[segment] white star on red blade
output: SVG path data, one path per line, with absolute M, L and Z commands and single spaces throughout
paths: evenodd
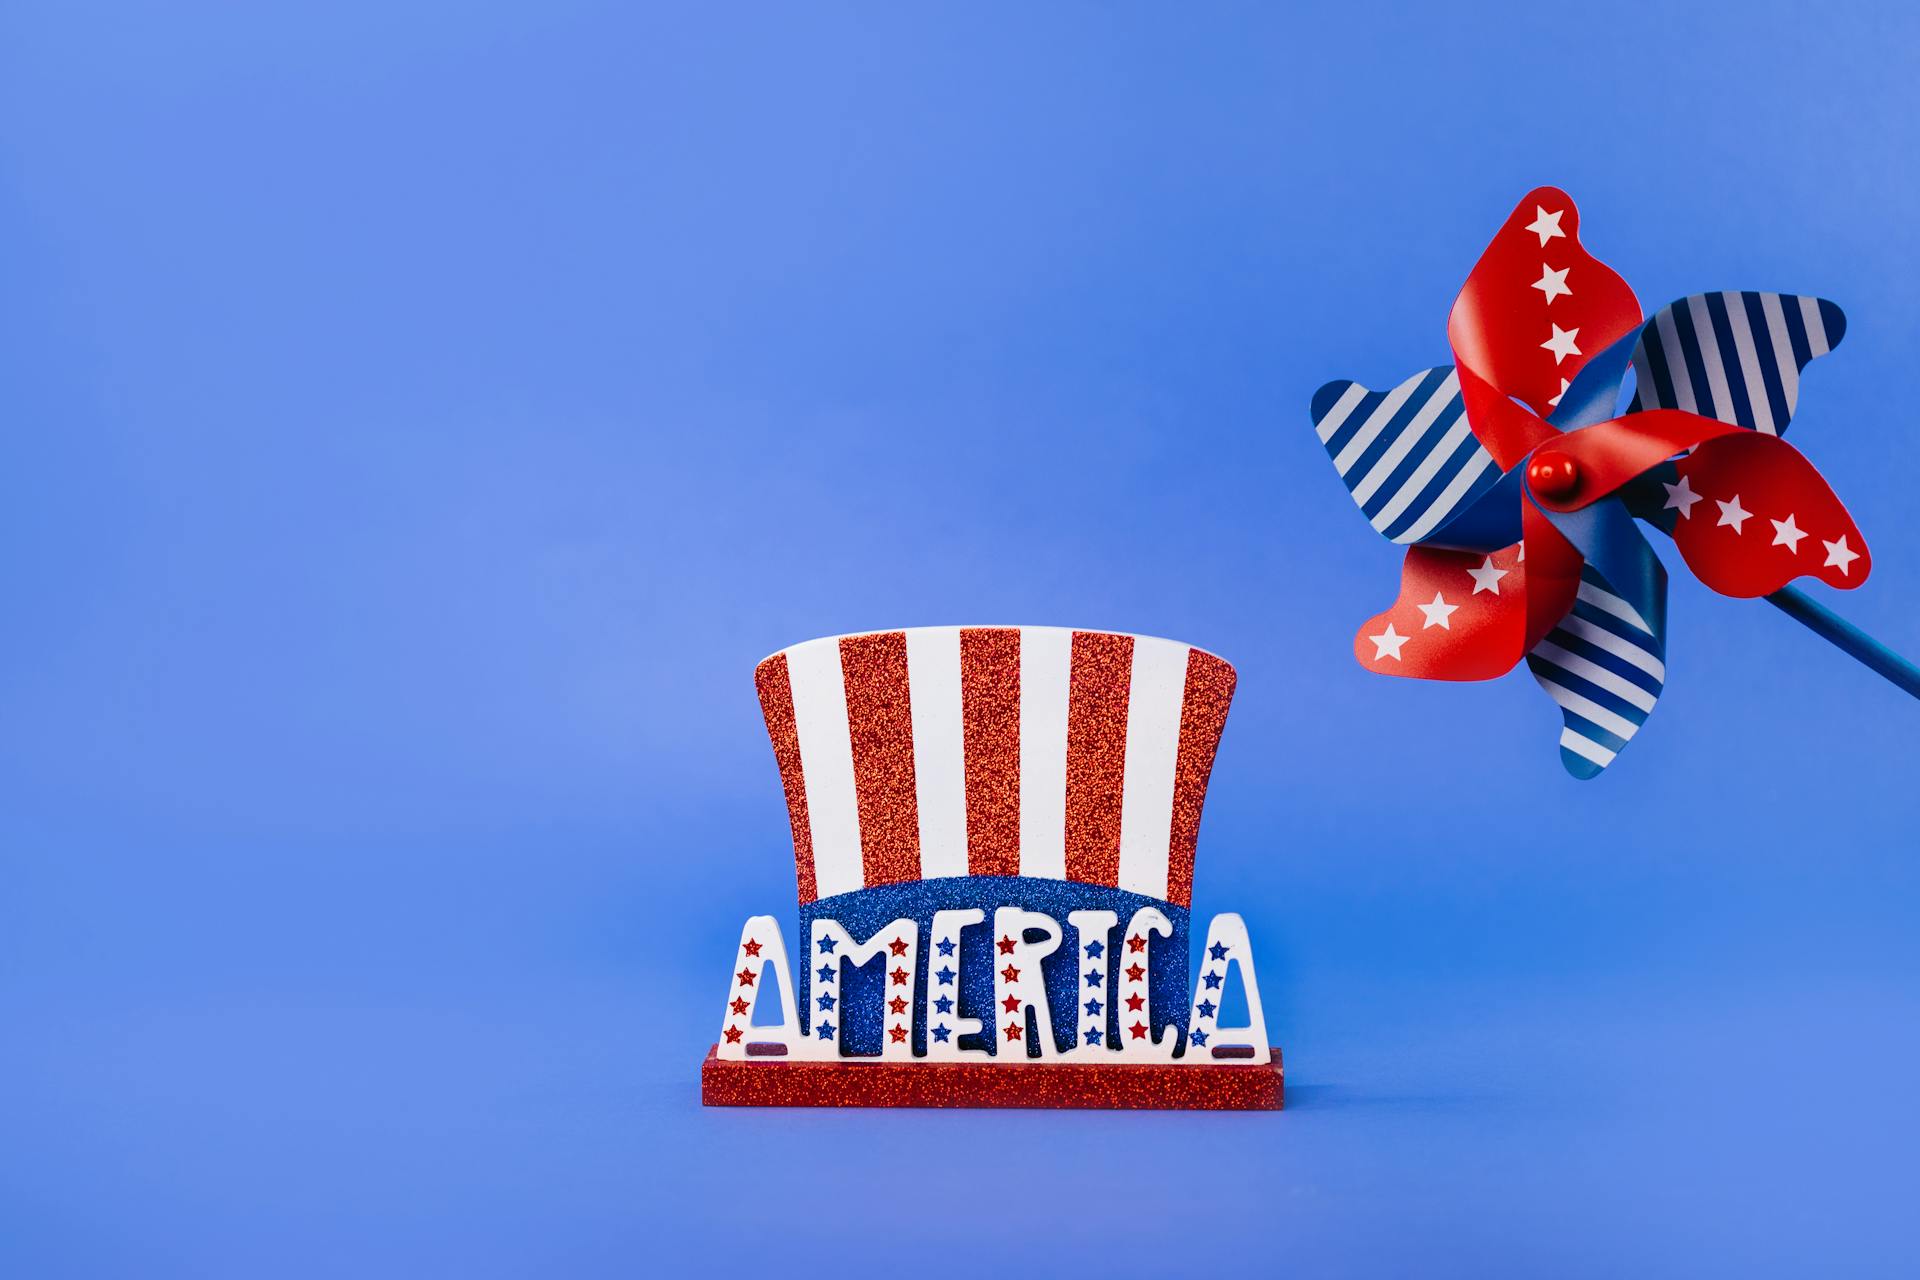
M 1556 366 L 1569 356 L 1583 354 L 1575 342 L 1579 329 L 1563 330 L 1558 324 L 1552 324 L 1552 333 L 1548 340 L 1540 344 L 1542 348 L 1554 353 Z
M 1557 296 L 1570 296 L 1572 291 L 1566 284 L 1566 278 L 1571 268 L 1563 268 L 1557 271 L 1553 270 L 1543 262 L 1541 279 L 1529 287 L 1543 291 L 1546 303 L 1550 306 Z
M 1384 633 L 1366 637 L 1376 646 L 1375 661 L 1390 657 L 1396 660 L 1401 660 L 1401 648 L 1409 637 L 1400 635 L 1395 631 L 1393 626 L 1390 622 Z
M 1422 630 L 1435 626 L 1450 630 L 1450 616 L 1461 606 L 1449 604 L 1444 600 L 1443 593 L 1437 591 L 1432 603 L 1416 605 L 1425 616 L 1422 626 Z
M 1701 496 L 1691 490 L 1689 478 L 1682 474 L 1677 485 L 1662 483 L 1668 497 L 1662 509 L 1677 509 L 1681 518 L 1690 518 L 1691 506 L 1702 500 Z
M 1851 563 L 1859 557 L 1859 553 L 1848 548 L 1847 537 L 1843 534 L 1837 541 L 1822 541 L 1827 553 L 1827 558 L 1823 567 L 1837 567 L 1843 576 L 1847 575 Z
M 1476 595 L 1483 591 L 1488 591 L 1496 595 L 1500 594 L 1499 581 L 1510 571 L 1495 567 L 1492 556 L 1488 555 L 1480 568 L 1471 568 L 1466 570 L 1475 582 L 1473 593 Z
M 1789 551 L 1797 553 L 1797 543 L 1808 535 L 1796 527 L 1794 515 L 1790 513 L 1785 521 L 1769 520 L 1776 532 L 1771 545 L 1786 545 Z
M 1752 514 L 1740 506 L 1739 495 L 1735 494 L 1731 500 L 1716 500 L 1721 512 L 1715 526 L 1732 526 L 1737 534 L 1743 532 L 1744 521 Z
M 1566 211 L 1564 209 L 1550 214 L 1542 207 L 1536 205 L 1536 219 L 1524 229 L 1536 233 L 1539 237 L 1539 242 L 1542 247 L 1551 239 L 1557 237 L 1564 237 L 1566 233 L 1561 229 L 1560 222 Z

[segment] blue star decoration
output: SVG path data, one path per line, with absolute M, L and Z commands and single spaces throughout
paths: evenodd
M 1212 989 L 1219 989 L 1221 985 L 1223 974 L 1216 973 L 1209 971 L 1204 975 L 1203 980 L 1207 988 Z
M 822 1039 L 826 1039 L 832 1036 L 834 1028 L 830 1022 L 822 1021 L 816 1025 L 816 1035 Z
M 1204 1046 L 1207 1041 L 1207 1033 L 1196 1029 L 1191 1034 L 1190 1038 L 1192 1043 L 1197 1047 Z
M 1197 1011 L 1200 1016 L 1204 1018 L 1212 1018 L 1216 1011 L 1216 1006 L 1209 1000 L 1203 1000 L 1197 1007 Z
M 1087 943 L 1085 949 L 1086 955 L 1090 958 L 1102 958 L 1104 951 L 1104 946 L 1100 941 L 1096 940 Z
M 818 999 L 817 1003 L 820 1010 L 825 1011 L 831 1010 L 834 1007 L 835 999 L 831 994 L 822 994 Z
M 831 982 L 834 978 L 834 971 L 832 966 L 824 965 L 818 971 L 818 980 L 822 982 Z
M 1224 944 L 1216 942 L 1208 948 L 1208 952 L 1211 959 L 1216 961 L 1223 960 L 1227 957 L 1228 951 Z
M 829 954 L 834 952 L 837 946 L 837 940 L 830 938 L 821 938 L 818 943 L 819 952 L 822 954 Z
M 953 1001 L 951 997 L 943 995 L 935 999 L 935 1007 L 937 1012 L 944 1014 L 952 1012 Z
M 1085 1005 L 1085 1010 L 1088 1015 L 1096 1015 L 1100 1014 L 1102 1007 L 1101 1002 L 1097 999 L 1089 999 Z
M 1102 1032 L 1097 1029 L 1088 1029 L 1085 1034 L 1086 1043 L 1095 1046 L 1101 1045 L 1102 1041 Z
M 953 939 L 942 938 L 937 943 L 937 947 L 940 955 L 944 957 L 953 956 L 955 949 L 955 943 Z
M 944 1043 L 948 1041 L 951 1033 L 949 1028 L 943 1025 L 933 1027 L 931 1034 L 934 1040 L 938 1042 Z
M 949 967 L 943 966 L 938 972 L 936 976 L 943 985 L 952 983 L 954 977 L 954 973 Z
M 1090 969 L 1085 976 L 1086 983 L 1089 988 L 1098 987 L 1102 984 L 1103 975 L 1096 969 Z

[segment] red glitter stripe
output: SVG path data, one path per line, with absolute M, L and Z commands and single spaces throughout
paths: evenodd
M 840 643 L 861 840 L 864 885 L 871 886 L 919 879 L 921 873 L 915 764 L 906 637 L 902 631 L 843 638 Z
M 755 683 L 785 791 L 795 852 L 799 903 L 804 905 L 818 898 L 811 834 L 793 700 L 786 656 L 782 654 L 764 660 L 756 669 Z
M 701 1100 L 706 1106 L 1151 1109 L 1168 1110 L 1280 1110 L 1284 1104 L 1284 1070 L 1281 1050 L 1271 1047 L 1261 1060 L 1231 1064 L 1204 1062 L 1110 1064 L 1085 1062 L 882 1062 L 870 1060 L 790 1061 L 771 1058 L 723 1060 L 711 1049 L 701 1068 Z
M 1189 653 L 1175 773 L 1167 900 L 1182 907 L 1190 906 L 1198 831 L 1209 778 L 1236 684 L 1235 670 L 1223 660 L 1196 649 Z
M 1131 636 L 1075 632 L 1072 641 L 1067 738 L 1065 817 L 1065 871 L 1068 880 L 1112 886 L 1118 883 L 1128 712 L 1134 640 Z
M 961 679 L 969 874 L 1018 876 L 1020 855 L 1020 632 L 1013 628 L 966 628 L 961 631 Z

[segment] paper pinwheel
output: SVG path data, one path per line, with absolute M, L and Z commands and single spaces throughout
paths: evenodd
M 1606 768 L 1651 714 L 1664 685 L 1666 573 L 1635 520 L 1669 533 L 1694 575 L 1727 596 L 1765 597 L 1918 697 L 1920 671 L 1786 584 L 1805 574 L 1842 589 L 1860 585 L 1871 565 L 1863 537 L 1834 492 L 1800 452 L 1780 438 L 1796 408 L 1800 371 L 1840 342 L 1846 324 L 1838 306 L 1818 298 L 1755 292 L 1706 293 L 1680 299 L 1645 320 L 1628 284 L 1580 244 L 1578 211 L 1564 191 L 1543 186 L 1523 199 L 1474 267 L 1452 309 L 1447 332 L 1456 363 L 1427 370 L 1382 393 L 1345 380 L 1322 386 L 1310 405 L 1318 435 L 1355 502 L 1378 533 L 1408 547 L 1397 601 L 1358 630 L 1354 653 L 1363 666 L 1380 673 L 1446 680 L 1484 680 L 1509 672 L 1522 658 L 1562 713 L 1561 757 L 1569 773 L 1588 779 Z M 1624 413 L 1617 410 L 1629 366 L 1636 389 Z

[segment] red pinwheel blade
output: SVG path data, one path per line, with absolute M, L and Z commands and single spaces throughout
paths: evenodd
M 1535 499 L 1554 511 L 1571 512 L 1590 505 L 1667 460 L 1717 438 L 1742 434 L 1745 429 L 1687 412 L 1657 409 L 1628 415 L 1562 434 L 1552 445 L 1552 454 L 1542 450 L 1541 461 L 1555 455 L 1573 462 L 1574 486 L 1558 495 L 1535 491 Z
M 1406 553 L 1399 596 L 1394 605 L 1361 627 L 1354 640 L 1355 658 L 1370 671 L 1418 678 L 1465 681 L 1491 679 L 1511 671 L 1527 648 L 1527 588 L 1521 543 L 1488 554 L 1413 546 Z
M 1579 588 L 1584 561 L 1581 553 L 1551 523 L 1543 513 L 1529 503 L 1522 510 L 1524 553 L 1528 570 L 1524 647 L 1530 651 L 1573 607 Z
M 1578 551 L 1531 505 L 1522 510 L 1523 542 L 1487 554 L 1417 545 L 1409 548 L 1403 566 L 1399 596 L 1392 607 L 1374 617 L 1355 634 L 1354 652 L 1363 667 L 1379 673 L 1430 679 L 1471 681 L 1495 678 L 1509 671 L 1568 612 L 1578 591 L 1583 560 Z
M 1449 334 L 1473 426 L 1482 443 L 1504 468 L 1552 433 L 1542 423 L 1497 407 L 1510 397 L 1523 402 L 1544 419 L 1585 361 L 1637 327 L 1642 319 L 1639 304 L 1627 283 L 1579 244 L 1579 214 L 1571 198 L 1555 187 L 1541 187 L 1528 194 L 1505 222 L 1473 270 L 1454 305 L 1449 322 Z
M 1668 486 L 1668 506 L 1679 512 L 1673 538 L 1691 570 L 1710 588 L 1735 597 L 1757 597 L 1773 592 L 1799 576 L 1812 575 L 1837 588 L 1852 588 L 1866 580 L 1872 563 L 1863 536 L 1830 486 L 1804 456 L 1784 440 L 1757 432 L 1739 431 L 1707 441 L 1678 463 L 1679 481 Z

